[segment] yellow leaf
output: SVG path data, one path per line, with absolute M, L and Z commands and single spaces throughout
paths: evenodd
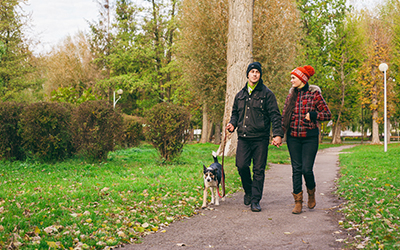
M 151 230 L 155 232 L 159 231 L 158 230 L 158 228 L 157 227 L 153 227 Z
M 53 242 L 47 241 L 47 243 L 49 247 L 50 248 L 54 248 L 58 249 L 58 247 L 56 243 L 57 242 Z
M 86 220 L 87 223 L 91 223 L 92 222 L 92 218 L 91 220 L 90 218 Z
M 34 229 L 34 233 L 37 234 L 38 234 L 42 231 L 36 226 Z

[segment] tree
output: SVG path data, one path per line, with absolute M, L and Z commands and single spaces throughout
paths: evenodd
M 393 88 L 394 94 L 392 99 L 390 97 L 389 106 L 393 106 L 393 111 L 391 115 L 392 120 L 397 126 L 400 119 L 400 86 L 399 82 L 400 76 L 400 1 L 396 0 L 392 0 L 387 2 L 387 3 L 381 11 L 381 19 L 389 28 L 389 33 L 392 34 L 392 39 L 390 45 L 390 49 L 392 53 L 390 64 L 390 74 L 391 78 L 388 79 L 388 83 L 389 81 L 393 82 Z
M 254 0 L 245 0 L 239 1 L 229 0 L 229 20 L 228 33 L 227 56 L 227 87 L 225 101 L 225 109 L 223 121 L 223 127 L 226 127 L 230 119 L 235 95 L 243 86 L 246 82 L 247 78 L 245 73 L 248 65 L 253 61 L 253 18 Z M 237 138 L 237 134 L 233 133 L 226 141 L 225 155 L 231 155 L 235 154 Z M 222 151 L 222 144 L 218 151 L 219 155 Z M 226 131 L 224 128 L 223 133 L 223 137 L 226 136 Z
M 370 109 L 372 114 L 372 135 L 371 144 L 381 144 L 379 137 L 379 123 L 383 123 L 383 116 L 379 115 L 379 111 L 382 110 L 383 102 L 383 74 L 379 71 L 378 66 L 383 62 L 389 62 L 391 52 L 389 47 L 391 39 L 384 24 L 382 21 L 372 18 L 368 15 L 365 16 L 368 38 L 365 45 L 367 58 L 364 62 L 359 72 L 358 80 L 362 87 L 361 89 L 362 93 L 361 98 L 362 105 Z M 388 92 L 390 96 L 391 85 L 389 81 L 388 84 Z M 388 114 L 390 118 L 390 111 Z
M 198 104 L 202 106 L 202 114 L 203 118 L 202 127 L 202 136 L 200 142 L 204 143 L 210 141 L 212 126 L 215 123 L 215 143 L 219 143 L 220 128 L 223 114 L 225 97 L 226 83 L 226 61 L 228 22 L 228 1 L 211 0 L 185 0 L 182 4 L 180 19 L 180 26 L 181 28 L 179 46 L 179 57 L 183 70 L 183 75 L 190 88 L 195 90 Z
M 44 91 L 48 99 L 52 98 L 52 92 L 64 87 L 65 89 L 72 88 L 80 97 L 88 88 L 94 88 L 97 79 L 101 78 L 101 71 L 92 62 L 94 58 L 90 50 L 90 45 L 83 32 L 79 32 L 74 37 L 68 36 L 59 44 L 53 47 L 51 51 L 46 55 L 42 56 L 41 59 L 44 63 L 45 72 L 43 77 L 45 78 L 44 87 Z
M 0 98 L 4 101 L 17 100 L 19 95 L 22 90 L 30 88 L 33 90 L 37 90 L 41 87 L 37 82 L 29 78 L 30 75 L 35 69 L 33 65 L 33 56 L 29 48 L 29 45 L 27 40 L 23 33 L 24 28 L 27 26 L 29 20 L 27 14 L 26 16 L 20 8 L 20 5 L 26 2 L 26 0 L 2 0 L 0 6 L 0 39 L 1 49 L 0 72 Z
M 112 8 L 110 4 L 110 0 L 97 0 L 99 7 L 99 20 L 96 22 L 92 22 L 88 21 L 90 29 L 89 39 L 90 47 L 92 53 L 94 58 L 93 63 L 101 70 L 103 78 L 110 78 L 110 58 L 109 58 L 112 46 L 113 46 L 112 21 Z M 111 98 L 113 89 L 109 88 L 105 90 L 106 97 Z
M 326 87 L 326 93 L 325 97 L 329 103 L 332 114 L 333 125 L 332 138 L 332 143 L 335 144 L 341 143 L 341 139 L 340 135 L 342 126 L 348 126 L 358 119 L 353 119 L 359 116 L 359 108 L 360 104 L 358 99 L 359 89 L 358 85 L 355 80 L 357 76 L 357 71 L 364 59 L 364 39 L 365 35 L 362 31 L 361 26 L 361 21 L 359 16 L 349 14 L 345 21 L 337 24 L 332 34 L 331 51 L 328 65 L 332 68 L 332 79 Z

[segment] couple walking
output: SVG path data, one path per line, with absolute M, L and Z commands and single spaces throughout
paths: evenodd
M 292 86 L 286 99 L 282 115 L 280 113 L 275 96 L 263 83 L 261 63 L 257 62 L 249 64 L 246 73 L 248 81 L 242 90 L 237 93 L 234 101 L 231 118 L 226 128 L 230 133 L 237 129 L 238 139 L 236 158 L 236 164 L 245 193 L 244 200 L 244 205 L 251 205 L 252 212 L 260 212 L 261 208 L 259 203 L 262 197 L 271 126 L 273 135 L 272 144 L 278 147 L 282 145 L 282 138 L 286 132 L 286 140 L 291 160 L 292 170 L 293 196 L 296 203 L 292 213 L 297 214 L 301 213 L 303 198 L 302 181 L 304 177 L 308 195 L 308 207 L 312 209 L 316 206 L 315 195 L 316 185 L 313 170 L 315 158 L 318 150 L 319 138 L 318 121 L 326 121 L 331 119 L 331 114 L 318 86 L 308 84 L 309 78 L 315 74 L 314 68 L 310 66 L 298 67 L 291 72 L 291 82 Z M 253 160 L 253 178 L 250 169 L 250 165 Z

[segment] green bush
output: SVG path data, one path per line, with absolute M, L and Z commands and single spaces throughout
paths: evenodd
M 145 123 L 143 119 L 139 117 L 127 115 L 123 115 L 123 125 L 122 146 L 123 146 L 127 148 L 131 147 L 135 147 L 139 145 L 141 140 L 144 140 L 143 125 Z
M 147 119 L 146 136 L 150 143 L 157 149 L 160 154 L 167 162 L 180 155 L 180 154 L 189 134 L 189 127 L 190 115 L 186 108 L 168 103 L 159 103 L 152 108 L 148 113 Z
M 25 155 L 21 146 L 22 140 L 18 132 L 18 127 L 20 118 L 24 105 L 20 103 L 10 102 L 1 102 L 0 105 L 0 159 L 14 160 L 20 160 L 24 159 Z
M 70 123 L 71 115 L 71 108 L 66 104 L 39 102 L 28 105 L 25 107 L 21 115 L 20 123 L 19 127 L 22 140 L 22 146 L 27 156 L 38 160 L 51 161 L 64 159 L 70 156 L 73 151 Z
M 74 112 L 72 121 L 74 138 L 73 141 L 77 150 L 77 154 L 82 156 L 91 161 L 100 160 L 106 160 L 108 152 L 114 150 L 115 143 L 120 143 L 122 132 L 122 116 L 114 110 L 112 105 L 108 102 L 104 101 L 88 101 L 81 104 Z

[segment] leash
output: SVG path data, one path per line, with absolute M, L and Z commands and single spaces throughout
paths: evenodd
M 225 133 L 223 144 L 222 155 L 222 162 L 221 166 L 223 167 L 221 167 L 222 175 L 221 179 L 222 185 L 222 190 L 223 192 L 222 197 L 219 191 L 219 186 L 217 189 L 218 194 L 220 198 L 226 197 L 225 196 L 225 182 L 224 165 L 224 155 L 226 143 L 227 137 L 227 132 L 226 134 L 227 130 Z

